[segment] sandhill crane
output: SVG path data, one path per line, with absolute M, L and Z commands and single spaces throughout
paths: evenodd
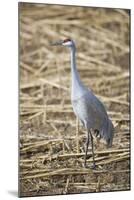
M 72 77 L 71 94 L 71 99 L 73 110 L 75 114 L 82 123 L 86 129 L 87 131 L 87 138 L 86 142 L 85 155 L 84 166 L 87 167 L 86 163 L 88 147 L 89 145 L 89 140 L 91 143 L 93 162 L 93 168 L 95 168 L 94 150 L 93 141 L 93 136 L 92 134 L 96 132 L 101 138 L 104 138 L 107 144 L 107 147 L 111 147 L 112 145 L 113 138 L 114 134 L 114 128 L 112 123 L 108 116 L 108 115 L 104 106 L 99 99 L 95 96 L 91 90 L 84 86 L 82 82 L 81 81 L 76 65 L 76 58 L 75 56 L 76 52 L 76 48 L 75 43 L 73 40 L 69 39 L 64 39 L 66 40 L 62 40 L 55 42 L 51 43 L 51 45 L 61 45 L 67 47 L 71 50 L 71 73 Z

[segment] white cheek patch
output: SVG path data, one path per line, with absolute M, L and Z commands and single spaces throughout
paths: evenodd
M 68 41 L 62 44 L 65 46 L 71 46 L 72 44 L 72 42 L 70 41 Z

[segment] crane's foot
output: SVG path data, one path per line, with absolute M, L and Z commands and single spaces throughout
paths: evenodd
M 87 168 L 94 169 L 95 171 L 96 167 L 96 164 L 94 162 L 92 166 L 90 165 L 89 167 L 85 161 L 84 163 L 84 167 Z
M 94 162 L 93 165 L 92 164 L 91 169 L 94 169 L 95 171 L 96 167 L 96 164 Z
M 87 168 L 89 167 L 87 167 L 86 158 L 84 162 L 84 167 Z
M 84 168 L 88 169 L 89 168 L 93 170 L 96 170 L 96 165 L 91 165 L 93 166 L 89 165 L 91 166 L 85 165 L 84 164 Z
M 84 165 L 84 168 L 88 168 L 87 165 Z

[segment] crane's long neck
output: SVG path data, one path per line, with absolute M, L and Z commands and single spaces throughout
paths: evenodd
M 71 67 L 72 81 L 72 85 L 71 98 L 73 99 L 78 98 L 82 95 L 81 92 L 83 87 L 84 87 L 80 79 L 79 73 L 78 73 L 76 65 L 76 59 L 75 55 L 76 53 L 76 49 L 74 45 L 71 49 Z

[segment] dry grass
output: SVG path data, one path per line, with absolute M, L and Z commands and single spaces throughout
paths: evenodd
M 88 192 L 93 192 L 123 190 L 130 190 L 130 144 L 129 89 L 129 16 L 128 11 L 117 9 L 93 8 L 58 6 L 38 4 L 34 5 L 24 3 L 20 3 L 20 84 L 20 183 L 20 196 L 26 196 L 60 194 Z M 78 68 L 81 78 L 86 85 L 91 88 L 94 92 L 104 103 L 112 120 L 115 127 L 115 135 L 112 149 L 106 149 L 104 143 L 95 139 L 95 158 L 97 166 L 97 170 L 87 169 L 83 168 L 84 158 L 85 132 L 84 128 L 79 125 L 78 121 L 74 115 L 70 101 L 70 59 L 68 49 L 50 47 L 49 43 L 58 39 L 66 38 L 71 37 L 77 42 L 77 62 Z M 91 152 L 89 148 L 88 159 L 87 163 L 91 166 L 92 162 Z

